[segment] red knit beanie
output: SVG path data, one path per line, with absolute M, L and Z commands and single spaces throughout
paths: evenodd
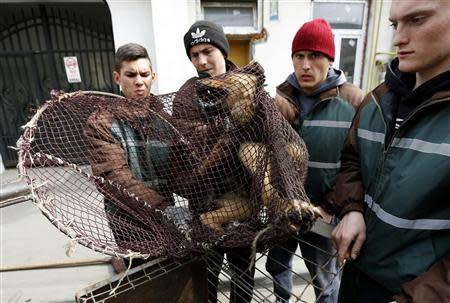
M 295 52 L 302 50 L 315 51 L 320 52 L 327 56 L 331 61 L 334 61 L 335 55 L 335 48 L 333 35 L 331 27 L 327 21 L 321 18 L 304 23 L 301 27 L 297 32 L 293 40 L 292 45 L 292 52 L 291 56 L 293 56 Z

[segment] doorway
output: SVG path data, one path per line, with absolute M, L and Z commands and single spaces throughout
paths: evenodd
M 115 52 L 110 12 L 106 3 L 100 1 L 75 3 L 69 2 L 45 3 L 0 3 L 0 151 L 5 167 L 14 167 L 17 163 L 17 152 L 7 146 L 15 146 L 20 134 L 20 126 L 24 125 L 37 107 L 50 98 L 50 91 L 54 89 L 69 92 L 79 90 L 95 90 L 118 93 L 118 88 L 113 84 L 112 73 Z M 64 61 L 65 57 L 76 57 L 79 69 L 79 81 L 70 83 L 66 71 Z

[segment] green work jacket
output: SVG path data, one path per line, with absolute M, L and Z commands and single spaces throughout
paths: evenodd
M 305 185 L 306 192 L 311 201 L 317 205 L 321 205 L 325 195 L 334 185 L 336 176 L 340 166 L 340 158 L 342 146 L 355 113 L 355 107 L 361 102 L 362 96 L 362 91 L 349 83 L 345 83 L 342 85 L 331 89 L 320 94 L 319 100 L 312 109 L 305 117 L 303 121 L 295 122 L 292 126 L 303 139 L 305 141 L 309 154 L 308 169 L 308 173 Z M 287 81 L 277 87 L 277 93 L 282 97 L 286 99 L 297 107 L 298 113 L 300 105 L 296 104 L 294 96 L 295 90 Z
M 359 156 L 362 183 L 365 190 L 364 195 L 365 208 L 364 213 L 367 231 L 367 238 L 363 249 L 356 263 L 361 270 L 393 292 L 398 294 L 402 284 L 413 279 L 427 271 L 431 266 L 444 256 L 450 254 L 450 92 L 440 92 L 424 102 L 411 113 L 389 139 L 386 139 L 387 122 L 384 117 L 388 115 L 390 100 L 396 96 L 384 85 L 380 85 L 364 102 L 357 116 L 358 125 L 354 125 Z

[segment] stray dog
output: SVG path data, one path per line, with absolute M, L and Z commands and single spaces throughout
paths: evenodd
M 288 199 L 283 197 L 273 184 L 273 170 L 270 152 L 264 143 L 254 143 L 259 139 L 255 136 L 240 144 L 238 154 L 239 160 L 251 175 L 255 176 L 262 167 L 263 182 L 260 191 L 260 197 L 263 205 L 269 208 L 272 204 L 276 207 L 278 215 L 287 219 L 294 224 L 312 224 L 320 214 L 317 208 L 313 207 L 309 202 L 296 199 Z M 258 63 L 252 63 L 247 68 L 254 73 L 238 72 L 233 72 L 226 74 L 222 77 L 210 78 L 201 80 L 202 85 L 213 90 L 220 90 L 224 96 L 222 101 L 231 121 L 236 128 L 243 128 L 252 122 L 258 110 L 257 94 L 264 81 L 264 76 L 262 68 Z M 223 225 L 232 221 L 241 221 L 250 217 L 252 211 L 248 195 L 231 192 L 222 195 L 215 199 L 216 210 L 200 213 L 200 219 L 203 224 L 218 231 L 223 231 Z M 225 159 L 229 151 L 226 147 L 227 141 L 219 139 L 208 156 L 202 162 L 202 168 L 206 170 L 212 167 L 221 159 Z M 296 164 L 306 172 L 308 158 L 306 148 L 293 142 L 286 143 L 287 153 Z M 305 181 L 303 177 L 302 184 Z

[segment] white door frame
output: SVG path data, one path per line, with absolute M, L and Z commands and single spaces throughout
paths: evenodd
M 335 56 L 335 60 L 332 66 L 338 69 L 340 68 L 340 55 L 342 39 L 356 39 L 357 42 L 355 58 L 355 62 L 353 80 L 353 85 L 359 86 L 361 82 L 363 55 L 364 41 L 365 35 L 360 33 L 351 33 L 348 31 L 337 30 L 333 30 L 334 32 L 334 39 L 336 52 Z

